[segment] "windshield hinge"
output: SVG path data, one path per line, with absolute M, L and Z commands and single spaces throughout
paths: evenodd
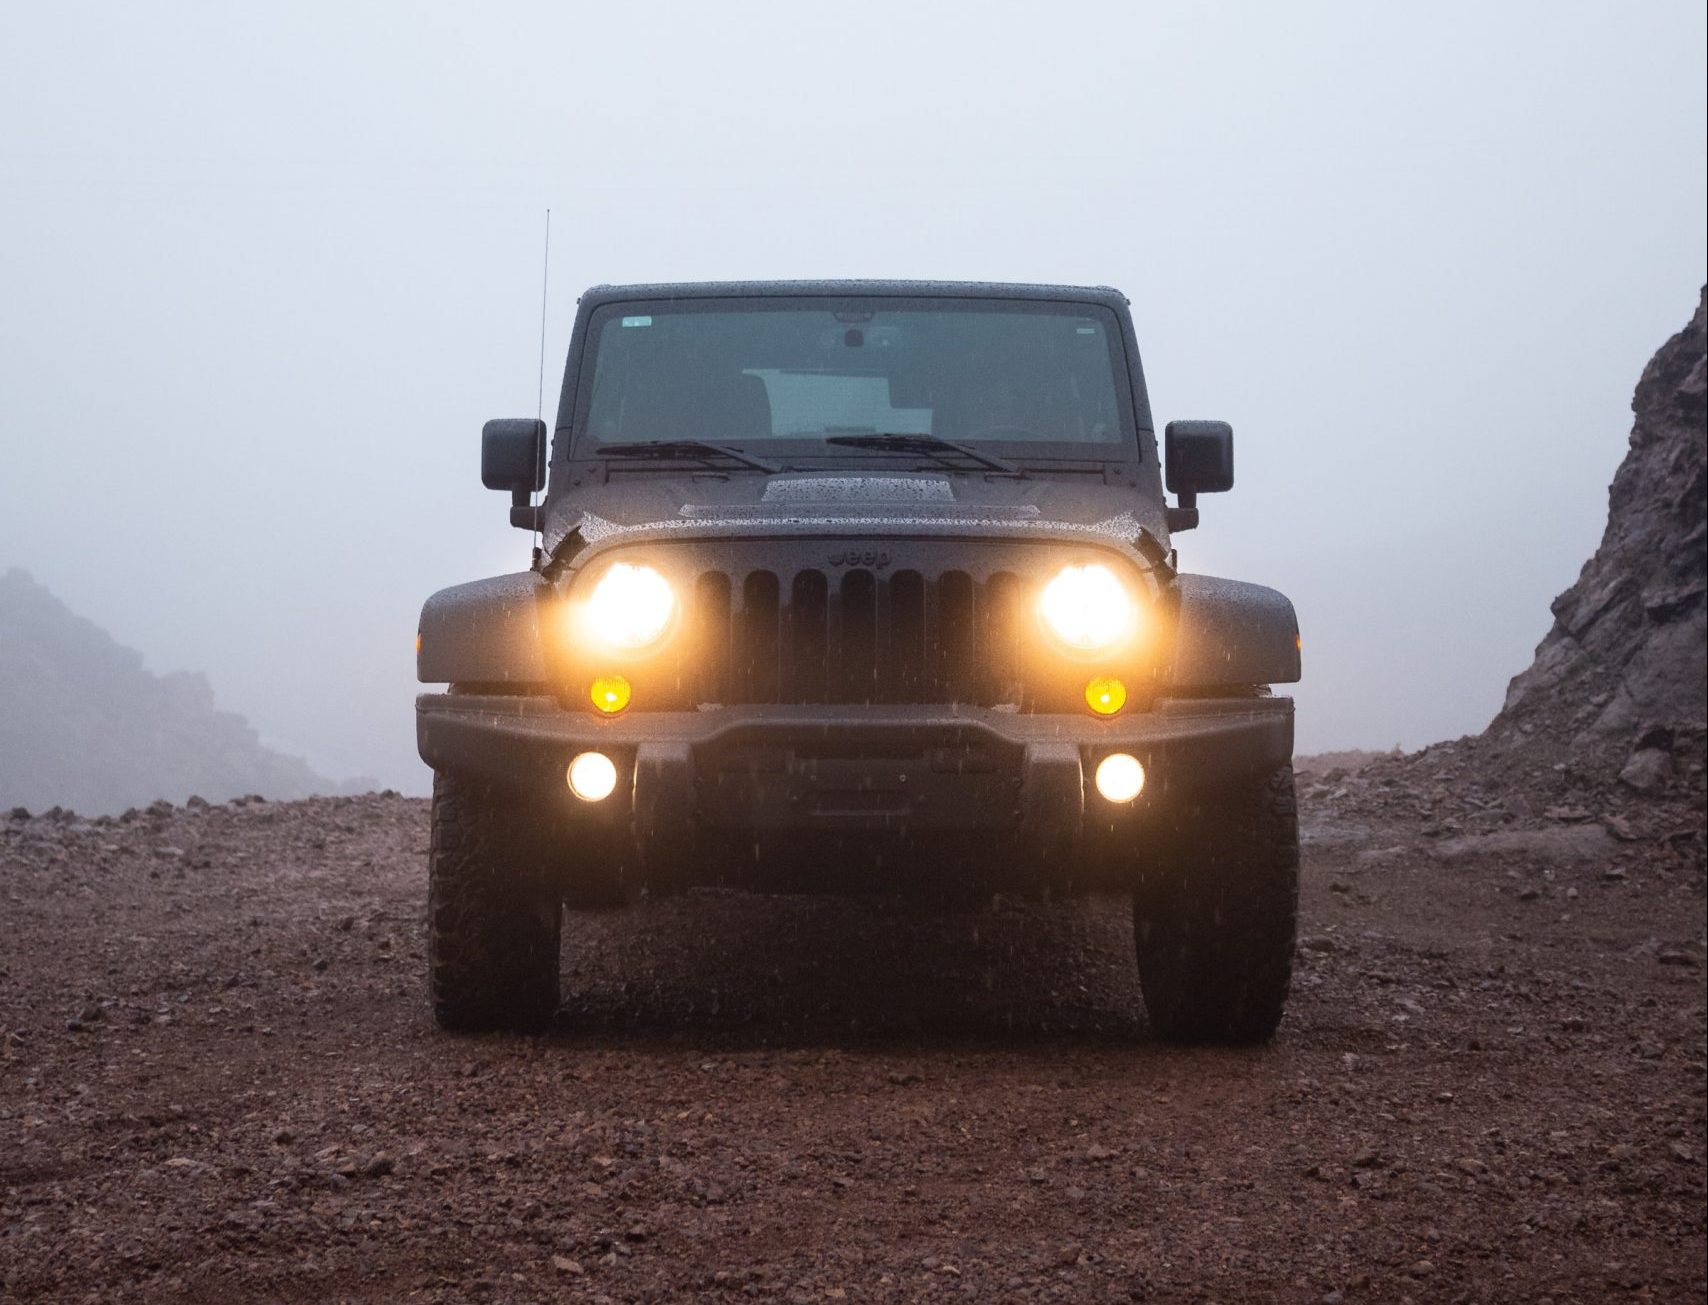
M 1133 542 L 1136 549 L 1151 565 L 1151 569 L 1165 582 L 1173 579 L 1177 573 L 1177 554 L 1171 549 L 1165 549 L 1161 542 L 1148 528 L 1141 526 Z
M 1138 485 L 1137 475 L 1126 462 L 1112 462 L 1103 464 L 1102 476 L 1105 484 L 1119 487 L 1134 488 Z

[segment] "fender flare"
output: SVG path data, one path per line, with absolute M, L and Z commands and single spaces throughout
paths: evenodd
M 550 586 L 532 571 L 496 576 L 436 591 L 424 604 L 418 626 L 417 679 L 422 683 L 498 685 L 543 685 L 547 679 L 541 639 L 541 600 Z
M 1301 651 L 1297 618 L 1291 601 L 1278 591 L 1256 584 L 1203 575 L 1180 574 L 1171 587 L 1175 597 L 1175 638 L 1167 676 L 1170 686 L 1194 690 L 1245 687 L 1297 682 L 1301 677 Z

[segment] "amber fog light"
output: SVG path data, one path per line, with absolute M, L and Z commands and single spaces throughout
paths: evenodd
M 629 706 L 632 697 L 632 687 L 625 677 L 618 675 L 601 675 L 592 681 L 589 692 L 590 700 L 596 709 L 605 714 L 618 714 Z
M 573 794 L 582 801 L 593 802 L 602 801 L 614 792 L 617 781 L 617 769 L 611 758 L 600 752 L 587 752 L 575 756 L 567 770 L 567 783 Z
M 1116 677 L 1101 676 L 1091 679 L 1086 687 L 1084 697 L 1089 708 L 1099 715 L 1112 715 L 1120 711 L 1127 701 L 1127 692 L 1123 682 Z
M 1127 803 L 1135 799 L 1142 791 L 1145 781 L 1145 771 L 1139 760 L 1130 754 L 1116 753 L 1105 756 L 1096 768 L 1095 783 L 1100 796 L 1113 803 Z

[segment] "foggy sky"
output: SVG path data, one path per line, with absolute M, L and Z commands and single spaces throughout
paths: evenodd
M 1131 297 L 1156 418 L 1224 417 L 1236 428 L 1239 484 L 1204 503 L 1204 528 L 1178 539 L 1185 568 L 1271 583 L 1295 599 L 1304 632 L 1300 749 L 1420 744 L 1482 728 L 1549 624 L 1548 605 L 1595 547 L 1642 364 L 1689 316 L 1705 272 L 1704 6 L 1699 2 L 1372 5 L 334 5 L 287 6 L 10 4 L 0 11 L 0 568 L 19 564 L 160 669 L 206 669 L 222 702 L 326 774 L 423 788 L 412 739 L 412 639 L 421 600 L 437 586 L 526 566 L 529 537 L 506 526 L 506 499 L 478 486 L 480 422 L 536 411 L 542 210 L 553 208 L 547 407 L 582 289 L 595 282 L 766 277 L 913 277 L 1112 283 Z

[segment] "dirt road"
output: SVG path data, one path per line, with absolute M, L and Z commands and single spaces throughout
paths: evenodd
M 1241 1053 L 1169 1050 L 1149 1039 L 1132 970 L 1130 928 L 1118 904 L 1023 906 L 945 919 L 890 905 L 699 896 L 571 922 L 561 1027 L 544 1039 L 448 1037 L 430 1027 L 421 972 L 426 805 L 390 797 L 155 811 L 121 822 L 0 820 L 0 1299 L 120 1301 L 959 1300 L 1701 1300 L 1704 1292 L 1704 903 L 1699 834 L 1605 826 L 1588 811 L 1488 829 L 1371 814 L 1332 780 L 1308 786 L 1304 934 L 1291 1011 L 1273 1048 Z

